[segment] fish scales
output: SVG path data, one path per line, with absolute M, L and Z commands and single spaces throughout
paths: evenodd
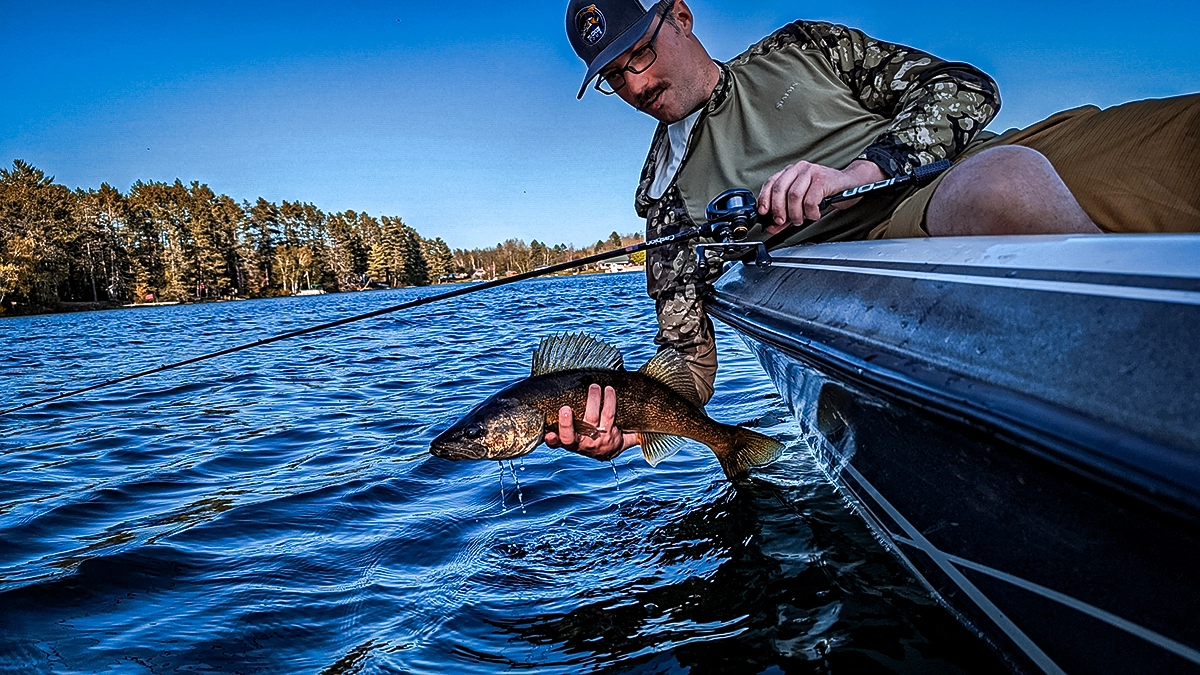
M 509 391 L 516 396 L 527 395 L 544 414 L 546 432 L 557 430 L 559 410 L 565 405 L 580 413 L 585 409 L 590 385 L 594 383 L 602 387 L 612 386 L 620 394 L 616 412 L 615 425 L 622 430 L 659 433 L 687 437 L 710 446 L 726 436 L 720 425 L 710 418 L 699 408 L 656 380 L 638 372 L 595 370 L 577 370 L 531 377 Z M 585 433 L 591 430 L 580 423 L 583 415 L 576 413 L 577 431 Z

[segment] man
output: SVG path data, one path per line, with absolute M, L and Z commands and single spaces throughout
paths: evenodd
M 982 131 L 1000 109 L 995 81 L 969 64 L 947 62 L 915 49 L 881 42 L 844 26 L 802 21 L 787 25 L 727 64 L 714 62 L 693 33 L 694 18 L 684 0 L 573 0 L 568 7 L 567 32 L 574 49 L 589 66 L 579 97 L 594 79 L 600 92 L 615 95 L 660 122 L 635 197 L 639 215 L 646 218 L 648 239 L 674 233 L 703 220 L 708 200 L 732 186 L 759 189 L 759 212 L 769 223 L 759 237 L 787 231 L 785 244 L 884 237 L 1199 230 L 1200 218 L 1200 96 L 1138 102 L 1101 111 L 1091 106 L 1061 113 L 1037 125 L 1000 136 Z M 712 326 L 703 309 L 704 293 L 720 264 L 708 265 L 708 276 L 697 270 L 693 249 L 687 244 L 651 250 L 647 262 L 648 292 L 655 300 L 660 328 L 655 343 L 677 349 L 686 357 L 703 400 L 711 398 L 717 362 Z M 547 434 L 547 443 L 605 460 L 638 443 L 636 435 L 614 428 L 617 392 L 593 387 L 583 417 L 602 431 L 594 436 L 577 437 L 570 408 L 560 411 L 559 432 Z M 818 202 L 842 190 L 908 172 L 942 158 L 954 159 L 954 166 L 930 186 L 838 204 L 831 213 L 821 214 Z

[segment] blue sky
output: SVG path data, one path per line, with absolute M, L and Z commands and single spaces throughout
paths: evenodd
M 574 100 L 584 67 L 571 50 L 562 31 L 566 2 L 326 3 L 83 3 L 0 0 L 0 163 L 27 160 L 70 187 L 95 187 L 104 181 L 126 191 L 135 180 L 198 180 L 239 200 L 306 200 L 329 212 L 351 209 L 401 217 L 427 237 L 441 236 L 453 247 L 487 246 L 508 238 L 589 245 L 612 231 L 633 232 L 643 228 L 632 210 L 632 192 L 655 123 L 614 99 L 592 94 Z M 1004 107 L 991 129 L 1025 125 L 1065 108 L 1200 91 L 1200 3 L 1021 3 L 877 2 L 833 3 L 696 1 L 697 32 L 715 58 L 726 59 L 793 18 L 834 21 L 984 69 L 1000 83 Z

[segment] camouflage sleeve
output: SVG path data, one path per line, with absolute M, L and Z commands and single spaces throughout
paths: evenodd
M 717 361 L 713 324 L 704 310 L 705 295 L 712 283 L 720 274 L 722 261 L 711 257 L 707 270 L 699 269 L 694 248 L 689 242 L 658 247 L 647 252 L 647 291 L 655 303 L 659 326 L 655 341 L 660 347 L 672 347 L 683 355 L 691 371 L 702 402 L 706 403 L 713 395 Z M 646 212 L 648 239 L 669 235 L 693 226 L 677 188 L 672 186 Z
M 859 158 L 872 161 L 891 176 L 908 172 L 918 166 L 957 156 L 996 115 L 1000 107 L 998 87 L 989 76 L 969 64 L 944 61 L 922 51 L 873 39 L 859 31 L 839 25 L 815 22 L 794 22 L 779 32 L 788 32 L 807 47 L 820 49 L 830 59 L 842 79 L 854 92 L 866 109 L 894 119 L 887 132 L 870 145 Z

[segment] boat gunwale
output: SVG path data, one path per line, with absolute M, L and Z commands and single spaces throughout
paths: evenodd
M 1156 465 L 1185 455 L 1182 450 L 1151 441 L 1123 429 L 1003 387 L 956 373 L 953 382 L 934 383 L 903 367 L 910 357 L 898 355 L 878 345 L 872 345 L 872 357 L 869 361 L 830 344 L 851 339 L 847 336 L 835 336 L 818 325 L 763 307 L 748 308 L 717 292 L 707 303 L 712 315 L 739 332 L 770 344 L 812 367 L 880 394 L 912 404 L 946 419 L 998 436 L 1013 446 L 1117 493 L 1156 507 L 1195 526 L 1200 524 L 1200 491 L 1170 470 L 1145 471 L 1146 458 Z M 812 337 L 801 337 L 772 326 L 771 315 L 813 332 Z

